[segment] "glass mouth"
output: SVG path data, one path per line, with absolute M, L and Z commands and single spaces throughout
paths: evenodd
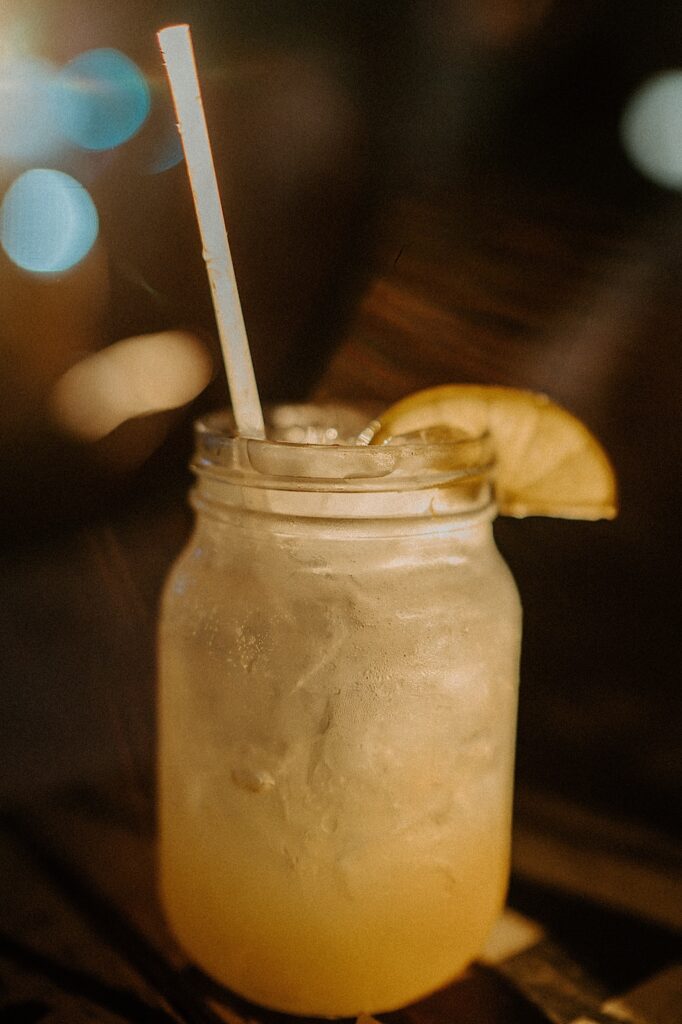
M 445 440 L 395 439 L 389 444 L 371 445 L 357 440 L 373 418 L 373 411 L 339 404 L 318 405 L 297 404 L 271 407 L 265 411 L 267 439 L 263 440 L 237 436 L 232 414 L 226 409 L 203 418 L 196 423 L 196 451 L 192 467 L 197 474 L 257 488 L 305 491 L 397 491 L 420 490 L 468 483 L 488 486 L 494 466 L 494 451 L 489 434 Z

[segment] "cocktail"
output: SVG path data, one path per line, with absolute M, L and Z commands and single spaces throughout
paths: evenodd
M 268 441 L 248 441 L 229 432 L 220 416 L 199 424 L 194 498 L 197 531 L 166 585 L 160 637 L 160 790 L 161 882 L 165 911 L 180 942 L 212 975 L 251 1000 L 294 1013 L 337 1016 L 400 1006 L 451 980 L 479 950 L 503 904 L 508 874 L 520 611 L 515 585 L 493 542 L 489 442 L 481 440 L 365 448 L 286 443 L 304 427 L 311 441 L 355 435 L 366 423 L 347 411 L 303 407 L 275 410 Z
M 220 413 L 198 424 L 194 464 L 196 529 L 166 584 L 159 636 L 159 805 L 161 897 L 169 924 L 187 953 L 212 976 L 248 999 L 286 1012 L 333 1017 L 395 1009 L 449 982 L 478 954 L 504 903 L 509 869 L 512 789 L 521 612 L 514 582 L 494 543 L 492 523 L 497 507 L 511 514 L 543 513 L 592 517 L 613 514 L 613 475 L 598 444 L 577 420 L 540 396 L 503 389 L 454 386 L 411 396 L 368 424 L 367 417 L 344 407 L 292 406 L 272 410 L 265 424 L 234 387 L 235 421 Z

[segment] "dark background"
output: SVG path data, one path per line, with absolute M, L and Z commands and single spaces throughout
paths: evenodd
M 38 55 L 62 62 L 93 46 L 117 46 L 138 63 L 152 83 L 157 120 L 115 152 L 81 156 L 61 166 L 87 184 L 99 210 L 103 230 L 96 251 L 71 273 L 50 280 L 21 273 L 0 253 L 0 480 L 3 487 L 0 630 L 0 800 L 11 803 L 122 770 L 148 799 L 153 747 L 153 640 L 158 588 L 190 525 L 184 504 L 192 417 L 226 400 L 222 375 L 190 409 L 125 426 L 106 442 L 87 448 L 62 436 L 49 420 L 45 402 L 57 377 L 79 356 L 128 335 L 180 326 L 198 331 L 215 350 L 213 320 L 185 167 L 147 174 L 149 150 L 170 114 L 155 31 L 178 20 L 192 25 L 245 315 L 262 395 L 267 400 L 338 397 L 386 404 L 419 387 L 462 379 L 542 389 L 587 421 L 611 453 L 620 482 L 621 515 L 613 524 L 499 520 L 497 539 L 517 578 L 526 612 L 519 742 L 520 788 L 548 792 L 669 832 L 676 825 L 681 759 L 679 722 L 680 292 L 682 205 L 679 194 L 646 181 L 630 164 L 619 140 L 619 121 L 631 92 L 656 71 L 681 65 L 682 15 L 679 4 L 577 0 L 261 2 L 188 3 L 33 0 L 6 5 L 6 16 L 27 19 Z M 2 191 L 17 171 L 0 165 Z

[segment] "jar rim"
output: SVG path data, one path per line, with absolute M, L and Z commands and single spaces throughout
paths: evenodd
M 373 414 L 365 408 L 337 403 L 292 403 L 268 407 L 264 411 L 268 436 L 264 439 L 248 438 L 237 434 L 230 410 L 220 410 L 204 416 L 195 423 L 196 449 L 192 467 L 197 474 L 238 480 L 243 485 L 272 489 L 323 490 L 408 490 L 489 477 L 495 462 L 492 442 L 488 431 L 475 436 L 435 441 L 419 440 L 375 446 L 354 442 Z

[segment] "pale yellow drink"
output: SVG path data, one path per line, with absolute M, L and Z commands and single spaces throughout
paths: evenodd
M 189 955 L 215 978 L 252 1001 L 298 1014 L 338 1016 L 392 1009 L 423 996 L 456 976 L 480 949 L 504 901 L 508 874 L 520 611 L 514 583 L 493 542 L 485 443 L 379 449 L 307 448 L 225 439 L 216 424 L 199 434 L 197 531 L 167 583 L 160 635 L 160 856 L 162 900 L 169 923 Z

